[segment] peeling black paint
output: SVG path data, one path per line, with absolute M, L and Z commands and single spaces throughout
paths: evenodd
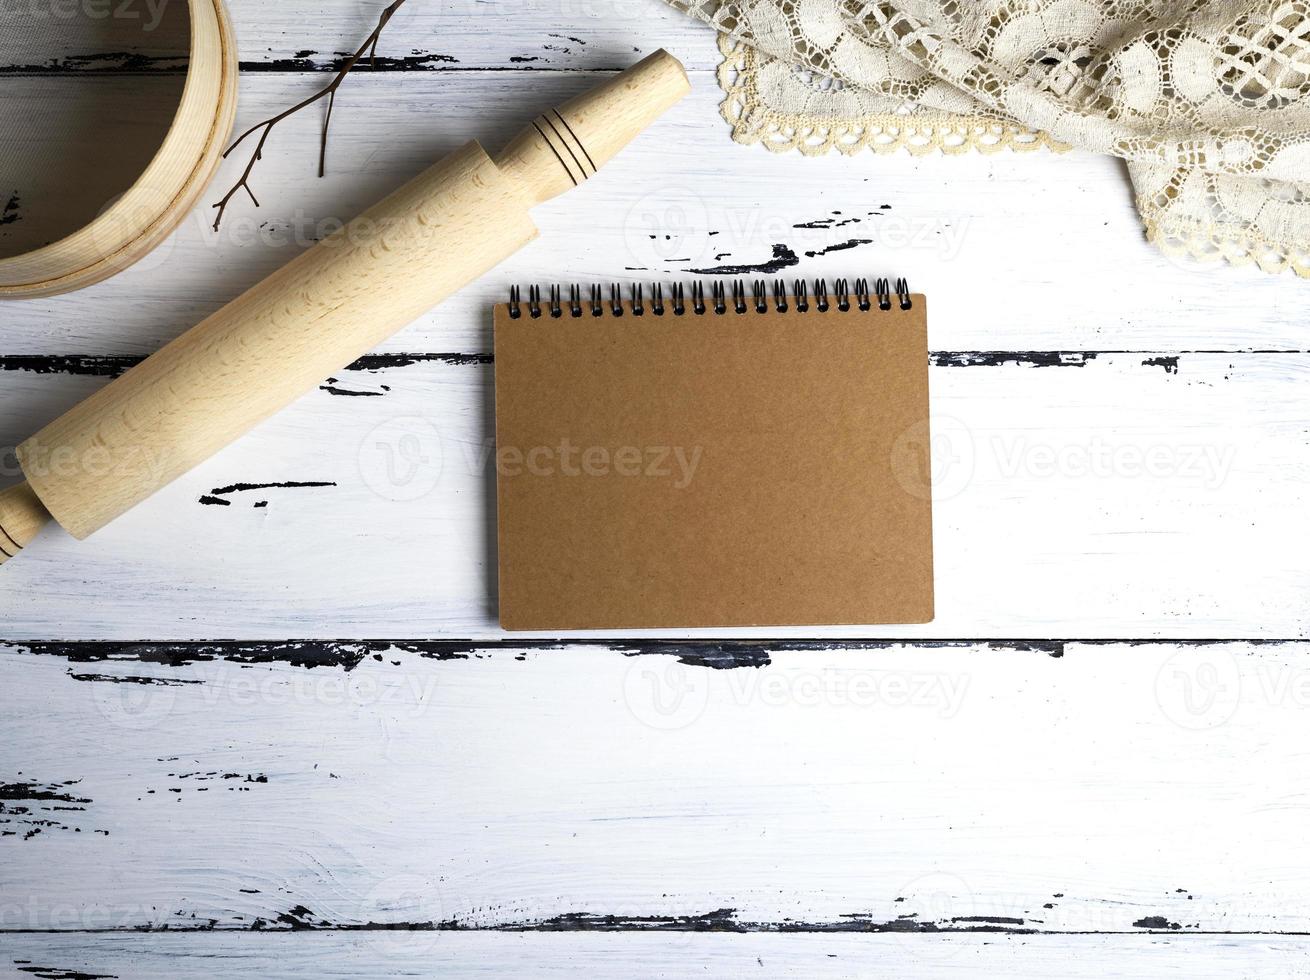
M 772 664 L 769 649 L 762 645 L 746 643 L 692 643 L 682 644 L 672 641 L 661 645 L 657 652 L 661 655 L 672 656 L 681 664 L 718 670 L 752 667 L 757 668 Z M 644 645 L 629 647 L 614 645 L 611 650 L 626 656 L 639 656 L 652 652 Z
M 538 921 L 498 927 L 502 931 L 564 932 L 580 931 L 599 932 L 636 931 L 713 932 L 745 932 L 744 924 L 736 919 L 734 909 L 724 908 L 697 915 L 659 916 L 640 916 L 586 913 L 582 912 L 567 913 Z
M 562 933 L 568 932 L 751 933 L 987 933 L 1032 934 L 1037 930 L 1014 925 L 1011 919 L 979 917 L 977 922 L 967 918 L 940 923 L 915 921 L 905 917 L 883 921 L 864 913 L 847 914 L 830 921 L 785 920 L 779 921 L 754 921 L 739 919 L 734 908 L 722 908 L 699 914 L 671 915 L 636 915 L 589 912 L 568 912 L 542 919 L 474 926 L 456 919 L 428 922 L 333 924 L 323 919 L 301 904 L 271 920 L 256 919 L 250 928 L 259 931 L 278 926 L 294 931 L 367 931 L 376 930 L 468 932 L 472 931 Z
M 380 397 L 385 395 L 387 391 L 360 391 L 343 389 L 331 384 L 322 386 L 318 389 L 334 396 L 357 397 Z
M 766 262 L 756 264 L 726 265 L 692 269 L 686 271 L 699 275 L 732 275 L 752 273 L 774 273 L 799 264 L 800 260 L 793 250 L 784 244 L 779 243 L 772 246 L 773 258 Z
M 81 834 L 82 829 L 45 814 L 83 812 L 93 800 L 68 792 L 68 787 L 76 786 L 81 780 L 72 780 L 60 783 L 39 783 L 31 781 L 12 782 L 0 784 L 0 838 L 19 837 L 25 842 L 51 829 Z M 106 835 L 108 831 L 94 831 Z
M 1033 351 L 1021 352 L 999 351 L 960 351 L 956 352 L 934 352 L 930 354 L 930 363 L 935 367 L 995 367 L 1005 365 L 1015 365 L 1027 367 L 1084 367 L 1098 357 L 1098 352 L 1052 351 Z
M 303 905 L 298 905 L 285 912 L 280 914 L 276 917 L 276 921 L 290 927 L 292 931 L 303 931 L 331 927 L 331 923 L 318 916 Z
M 1151 357 L 1146 359 L 1142 362 L 1143 366 L 1153 367 L 1162 367 L 1167 374 L 1177 374 L 1179 367 L 1179 356 L 1165 356 Z
M 286 488 L 297 488 L 334 487 L 338 485 L 334 482 L 314 481 L 292 481 L 288 482 L 265 483 L 261 484 L 239 483 L 215 489 L 210 492 L 217 496 L 222 496 L 255 490 Z
M 797 229 L 807 229 L 824 230 L 856 223 L 861 223 L 863 219 L 856 217 L 847 218 L 840 220 L 832 217 L 795 224 L 792 226 Z
M 0 66 L 0 76 L 103 75 L 185 75 L 188 62 L 184 56 L 154 55 L 119 51 L 66 56 L 41 63 L 16 64 Z M 376 59 L 362 61 L 357 72 L 476 72 L 495 73 L 528 70 L 604 75 L 614 74 L 629 66 L 620 63 L 573 66 L 545 64 L 528 69 L 505 66 L 464 66 L 456 56 L 442 52 L 415 51 L 404 57 L 377 55 Z M 351 55 L 345 52 L 324 56 L 317 52 L 301 50 L 288 57 L 241 61 L 238 67 L 241 74 L 264 73 L 338 73 Z M 570 54 L 571 48 L 560 45 L 544 45 L 542 50 Z
M 243 61 L 240 65 L 241 72 L 340 72 L 354 54 L 340 51 L 328 59 L 315 59 L 311 57 L 318 52 L 298 52 L 295 58 L 274 59 L 267 61 Z M 357 71 L 372 72 L 394 72 L 435 70 L 460 63 L 457 58 L 449 54 L 418 52 L 402 57 L 380 55 L 362 60 Z
M 493 356 L 489 353 L 450 353 L 419 353 L 373 354 L 363 356 L 347 367 L 346 371 L 376 371 L 410 366 L 421 363 L 440 363 L 453 366 L 486 365 L 493 363 Z
M 38 655 L 61 656 L 72 663 L 150 663 L 182 668 L 197 663 L 230 662 L 248 666 L 275 664 L 304 668 L 339 667 L 351 671 L 370 656 L 381 661 L 384 654 L 411 654 L 434 660 L 475 660 L 506 650 L 541 652 L 563 650 L 578 646 L 598 647 L 622 656 L 671 656 L 687 666 L 720 669 L 768 667 L 775 653 L 801 651 L 845 651 L 909 649 L 924 650 L 957 650 L 980 646 L 990 650 L 1033 652 L 1055 660 L 1064 656 L 1066 641 L 1029 639 L 931 639 L 922 642 L 915 639 L 763 639 L 756 641 L 682 641 L 678 639 L 612 639 L 596 642 L 579 639 L 354 639 L 289 639 L 275 642 L 247 641 L 142 642 L 55 642 L 16 643 L 16 647 Z
M 610 652 L 629 657 L 648 655 L 674 656 L 682 664 L 715 669 L 768 666 L 771 662 L 769 651 L 800 649 L 825 649 L 843 645 L 815 641 L 764 643 L 745 641 L 687 641 L 665 640 L 606 641 L 596 644 L 585 640 L 449 640 L 420 642 L 396 642 L 395 647 L 432 659 L 468 659 L 499 650 L 561 651 L 577 645 L 598 645 Z
M 199 498 L 199 502 L 203 505 L 231 506 L 231 501 L 226 499 L 229 495 L 257 490 L 317 488 L 336 487 L 337 483 L 329 481 L 290 481 L 286 482 L 260 484 L 240 483 L 214 489 Z
M 72 679 L 83 682 L 127 683 L 142 685 L 177 686 L 203 684 L 202 680 L 173 678 L 135 676 L 89 673 L 77 673 L 70 671 L 69 675 Z
M 195 782 L 204 782 L 217 780 L 228 781 L 238 780 L 247 783 L 267 784 L 269 781 L 267 775 L 262 773 L 255 774 L 211 770 L 177 773 L 167 773 L 169 777 L 181 780 L 191 780 Z
M 143 357 L 135 356 L 51 355 L 18 355 L 0 357 L 0 371 L 29 372 L 39 374 L 65 374 L 75 376 L 90 376 L 116 378 L 143 360 Z
M 351 641 L 288 641 L 144 642 L 55 642 L 16 644 L 20 648 L 37 655 L 59 656 L 72 663 L 147 663 L 170 667 L 180 667 L 209 662 L 231 662 L 242 666 L 283 665 L 309 669 L 324 667 L 352 670 L 374 649 L 391 649 L 393 644 L 389 641 L 374 644 Z
M 44 980 L 117 980 L 116 975 L 83 972 L 79 970 L 64 969 L 34 965 L 30 966 L 18 965 L 27 961 L 15 960 L 14 962 L 19 972 L 27 973 Z
M 1154 916 L 1148 916 L 1138 920 L 1133 923 L 1134 927 L 1144 929 L 1177 931 L 1183 929 L 1179 922 L 1170 921 L 1164 916 L 1156 915 Z
M 154 56 L 122 51 L 79 55 L 71 55 L 37 64 L 17 64 L 0 66 L 0 75 L 14 76 L 33 75 L 45 76 L 70 74 L 87 75 L 110 74 L 185 74 L 189 60 L 184 56 Z
M 465 659 L 508 649 L 538 652 L 564 650 L 579 646 L 598 646 L 610 652 L 629 657 L 648 655 L 672 656 L 683 664 L 714 669 L 754 668 L 770 665 L 771 653 L 886 650 L 910 646 L 919 649 L 960 649 L 978 646 L 996 650 L 1042 653 L 1055 660 L 1064 656 L 1064 641 L 1008 640 L 795 640 L 785 639 L 741 640 L 708 640 L 614 639 L 597 642 L 584 639 L 521 640 L 502 639 L 498 640 L 455 640 L 395 643 L 399 649 L 412 648 L 425 657 Z
M 1037 367 L 1082 367 L 1099 357 L 1120 355 L 1144 358 L 1143 365 L 1164 367 L 1172 373 L 1177 373 L 1176 362 L 1189 355 L 1310 355 L 1310 350 L 1284 350 L 1263 349 L 1242 351 L 1195 350 L 1169 354 L 1158 354 L 1148 351 L 1109 350 L 1099 351 L 932 351 L 929 362 L 935 367 L 952 368 L 1014 365 Z M 145 357 L 134 355 L 0 355 L 0 371 L 6 371 L 116 378 L 141 362 Z M 429 363 L 457 366 L 491 365 L 495 362 L 492 353 L 435 352 L 431 353 L 370 354 L 360 358 L 343 369 L 349 372 L 377 372 Z M 694 272 L 736 274 L 726 270 L 738 268 L 748 271 L 760 271 L 762 266 L 742 266 L 713 270 L 690 270 Z
M 39 374 L 59 374 L 113 378 L 120 376 L 144 360 L 144 355 L 0 355 L 0 371 L 29 372 Z M 434 353 L 372 354 L 363 356 L 346 367 L 345 371 L 374 372 L 426 363 L 439 363 L 453 366 L 484 365 L 494 363 L 490 353 L 461 353 L 441 352 Z
M 806 252 L 806 257 L 816 257 L 828 254 L 834 252 L 847 250 L 875 243 L 870 239 L 855 238 L 820 249 Z
M 441 661 L 470 661 L 506 650 L 540 652 L 563 650 L 578 646 L 597 647 L 625 657 L 648 655 L 672 656 L 685 665 L 710 669 L 756 668 L 770 665 L 772 654 L 787 652 L 880 650 L 907 647 L 918 649 L 963 649 L 978 646 L 994 650 L 1041 654 L 1056 660 L 1064 655 L 1064 640 L 821 640 L 762 639 L 749 641 L 613 639 L 599 642 L 579 639 L 494 639 L 400 640 L 332 640 L 140 642 L 69 641 L 23 642 L 12 645 L 35 655 L 62 657 L 71 663 L 150 663 L 174 668 L 209 662 L 232 662 L 243 666 L 282 665 L 304 668 L 335 667 L 351 672 L 366 658 L 398 653 Z
M 64 803 L 78 805 L 92 803 L 90 799 L 75 796 L 63 790 L 67 787 L 74 786 L 81 780 L 71 780 L 61 783 L 42 784 L 33 782 L 0 783 L 0 802 L 28 801 Z
M 174 913 L 184 924 L 172 922 L 161 926 L 100 930 L 106 932 L 211 931 L 340 932 L 476 932 L 605 933 L 649 932 L 653 933 L 818 934 L 994 934 L 1022 936 L 1046 933 L 1036 927 L 1041 921 L 1012 916 L 973 915 L 921 921 L 913 913 L 886 920 L 865 912 L 847 913 L 825 920 L 791 919 L 761 921 L 741 918 L 735 908 L 718 908 L 708 912 L 671 915 L 641 915 L 573 910 L 543 918 L 485 924 L 454 918 L 444 920 L 387 922 L 332 922 L 303 904 L 296 904 L 282 913 L 221 926 L 213 917 L 199 922 L 197 914 L 179 910 Z M 1307 935 L 1296 931 L 1245 933 L 1186 927 L 1157 915 L 1133 923 L 1140 929 L 1186 931 L 1188 935 Z M 1051 935 L 1131 935 L 1136 934 L 1112 930 L 1058 930 Z M 261 895 L 259 888 L 239 888 L 240 894 Z
M 983 650 L 1038 655 L 1057 661 L 1064 657 L 1068 646 L 1203 647 L 1240 645 L 1244 648 L 1302 643 L 1304 638 L 1192 639 L 1068 638 L 1061 639 L 911 638 L 817 639 L 763 638 L 751 640 L 678 640 L 618 638 L 486 639 L 333 639 L 262 641 L 215 640 L 175 642 L 157 641 L 128 642 L 80 641 L 8 642 L 14 649 L 36 655 L 61 657 L 73 664 L 114 663 L 146 663 L 177 668 L 199 663 L 229 662 L 244 666 L 282 665 L 308 669 L 323 667 L 353 671 L 366 657 L 400 666 L 396 655 L 407 654 L 440 661 L 474 661 L 512 650 L 522 660 L 525 654 L 588 648 L 628 657 L 649 655 L 673 657 L 688 666 L 716 669 L 755 668 L 769 666 L 774 655 L 793 652 L 877 651 L 898 649 L 927 650 Z

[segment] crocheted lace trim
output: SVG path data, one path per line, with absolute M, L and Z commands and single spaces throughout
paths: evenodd
M 1310 278 L 1310 247 L 1272 240 L 1249 229 L 1230 229 L 1185 218 L 1171 217 L 1159 221 L 1143 218 L 1147 240 L 1167 254 L 1186 257 L 1207 264 L 1224 262 L 1237 267 L 1254 265 L 1265 273 L 1277 274 L 1289 271 L 1302 278 Z
M 990 154 L 1001 151 L 1029 152 L 1043 148 L 1061 154 L 1071 147 L 1046 134 L 987 116 L 921 111 L 912 115 L 888 113 L 852 117 L 780 111 L 765 105 L 758 88 L 759 54 L 755 49 L 725 33 L 717 38 L 723 58 L 718 70 L 718 81 L 725 94 L 720 113 L 731 126 L 734 141 L 744 144 L 761 144 L 774 152 L 798 151 L 815 157 L 836 150 L 850 155 L 866 150 L 886 154 L 904 150 L 916 155 L 939 153 L 956 156 L 970 151 Z M 1176 216 L 1153 219 L 1145 200 L 1139 203 L 1147 240 L 1168 254 L 1210 263 L 1223 261 L 1235 266 L 1253 265 L 1270 274 L 1290 270 L 1300 277 L 1310 278 L 1310 246 L 1274 241 L 1252 230 L 1211 224 Z
M 755 49 L 723 33 L 717 39 L 724 58 L 718 69 L 718 81 L 726 96 L 720 106 L 723 117 L 732 127 L 733 140 L 745 144 L 761 143 L 774 152 L 796 150 L 807 155 L 822 155 L 834 149 L 851 155 L 868 148 L 881 154 L 904 150 L 919 156 L 934 153 L 959 154 L 971 151 L 992 153 L 1007 149 L 1025 152 L 1046 148 L 1059 153 L 1070 148 L 1044 133 L 1032 131 L 994 118 L 924 111 L 909 115 L 885 113 L 852 118 L 809 113 L 794 114 L 767 107 L 759 95 L 757 80 L 759 56 Z

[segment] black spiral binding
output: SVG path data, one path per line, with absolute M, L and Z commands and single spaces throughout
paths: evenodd
M 518 320 L 526 310 L 529 318 L 603 316 L 607 309 L 613 317 L 622 317 L 629 311 L 633 317 L 695 314 L 701 316 L 711 313 L 717 316 L 769 313 L 770 303 L 779 314 L 789 311 L 789 299 L 794 299 L 795 310 L 803 314 L 811 310 L 848 312 L 853 308 L 866 313 L 876 304 L 879 311 L 892 311 L 894 299 L 902 311 L 912 310 L 913 304 L 907 279 L 875 278 L 872 291 L 866 278 L 855 279 L 853 288 L 846 278 L 837 279 L 830 295 L 826 279 L 794 280 L 790 294 L 783 279 L 775 279 L 771 285 L 759 278 L 748 285 L 744 280 L 712 281 L 707 303 L 704 281 L 693 281 L 690 288 L 691 304 L 687 305 L 687 292 L 681 282 L 670 283 L 667 303 L 662 283 L 651 283 L 649 306 L 642 283 L 631 286 L 625 310 L 622 287 L 614 282 L 607 291 L 599 284 L 590 285 L 589 299 L 584 300 L 582 286 L 570 285 L 567 303 L 558 284 L 551 287 L 544 303 L 539 285 L 529 285 L 526 304 L 519 286 L 510 287 L 509 316 Z

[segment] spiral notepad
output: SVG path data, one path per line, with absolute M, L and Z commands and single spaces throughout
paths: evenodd
M 509 630 L 665 628 L 927 622 L 933 617 L 931 502 L 926 302 L 902 281 L 827 285 L 742 282 L 662 286 L 513 290 L 510 302 L 494 309 L 500 621 Z

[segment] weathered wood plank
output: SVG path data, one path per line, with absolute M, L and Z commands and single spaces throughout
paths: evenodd
M 1309 284 L 1290 278 L 1172 263 L 1144 242 L 1120 164 L 1110 158 L 1047 154 L 914 158 L 907 155 L 809 158 L 734 144 L 717 112 L 720 93 L 710 73 L 696 73 L 694 93 L 587 186 L 536 211 L 541 239 L 382 346 L 385 351 L 489 351 L 489 304 L 503 299 L 509 284 L 687 279 L 701 270 L 759 269 L 782 276 L 905 276 L 933 299 L 931 341 L 938 350 L 1305 350 Z M 263 208 L 237 204 L 216 236 L 210 229 L 212 210 L 202 206 L 167 243 L 138 267 L 96 287 L 56 299 L 7 304 L 0 309 L 0 354 L 144 354 L 181 332 L 470 137 L 497 148 L 532 114 L 580 92 L 594 79 L 563 73 L 361 75 L 336 103 L 327 179 L 315 180 L 319 115 L 308 111 L 279 128 L 253 180 Z M 250 74 L 243 78 L 241 124 L 252 124 L 314 90 L 321 80 L 307 76 Z M 237 152 L 216 181 L 214 200 L 235 180 L 246 159 Z M 773 274 L 747 270 L 744 279 Z
M 1301 761 L 1307 654 L 1306 629 L 1307 438 L 1304 417 L 1306 283 L 1170 263 L 1142 242 L 1122 169 L 1114 160 L 1069 156 L 800 158 L 732 144 L 718 115 L 711 34 L 656 0 L 412 3 L 384 41 L 381 71 L 352 79 L 338 104 L 327 180 L 313 181 L 318 116 L 288 122 L 255 177 L 265 208 L 238 212 L 217 237 L 200 211 L 149 261 L 125 276 L 69 298 L 0 306 L 0 445 L 11 445 L 468 137 L 496 146 L 528 116 L 661 45 L 693 66 L 694 96 L 588 188 L 538 213 L 544 239 L 98 539 L 79 546 L 53 531 L 4 572 L 0 634 L 10 640 L 248 637 L 241 644 L 6 645 L 0 662 L 0 929 L 237 928 L 239 935 L 0 936 L 0 971 L 27 976 L 393 975 L 398 971 L 666 974 L 1131 976 L 1175 970 L 1193 977 L 1306 973 L 1301 939 L 1199 935 L 1203 932 L 1307 933 Z M 933 297 L 941 619 L 911 644 L 837 640 L 655 645 L 639 637 L 583 644 L 430 639 L 495 636 L 491 507 L 488 307 L 515 281 L 666 279 L 743 266 L 825 277 L 904 274 Z M 307 94 L 369 28 L 379 4 L 232 1 L 244 62 L 242 122 L 249 124 Z M 56 32 L 0 30 L 1 71 L 8 98 L 86 75 L 178 72 L 164 32 L 122 43 L 32 42 Z M 406 433 L 434 451 L 407 482 L 388 478 L 383 453 Z M 304 933 L 327 925 L 416 924 L 422 931 Z M 282 641 L 286 637 L 427 637 L 421 641 Z M 1122 636 L 1193 637 L 1195 642 L 1089 642 Z M 1030 637 L 1018 642 L 951 642 L 951 637 Z M 460 928 L 539 930 L 474 937 Z M 734 934 L 798 928 L 824 935 Z
M 712 31 L 659 0 L 519 0 L 509 4 L 479 0 L 409 0 L 388 26 L 378 50 L 380 68 L 385 71 L 500 70 L 571 71 L 614 70 L 664 45 L 698 68 L 713 68 L 717 62 Z M 168 0 L 52 0 L 9 4 L 0 14 L 0 73 L 176 72 L 183 70 L 185 4 Z M 349 0 L 327 4 L 305 0 L 226 0 L 238 35 L 243 71 L 334 71 L 372 30 L 384 0 Z
M 1301 940 L 1273 937 L 1173 937 L 1071 936 L 1033 938 L 996 936 L 631 935 L 525 934 L 314 933 L 291 936 L 218 934 L 125 936 L 29 935 L 3 937 L 16 977 L 79 980 L 173 979 L 193 975 L 220 980 L 257 976 L 271 978 L 316 978 L 342 976 L 370 980 L 406 975 L 436 975 L 453 978 L 500 976 L 619 978 L 654 976 L 671 979 L 697 977 L 901 978 L 910 975 L 926 980 L 1001 975 L 1019 980 L 1135 978 L 1176 974 L 1198 980 L 1229 980 L 1233 977 L 1300 976 L 1307 970 L 1307 949 Z
M 0 653 L 3 810 L 0 814 L 0 929 L 295 929 L 387 923 L 439 930 L 474 928 L 875 932 L 1310 932 L 1310 912 L 1298 896 L 1310 868 L 1302 843 L 1307 785 L 1299 762 L 1310 678 L 1308 643 L 898 644 L 645 645 L 627 642 L 544 646 L 408 643 L 4 648 Z
M 1300 637 L 1310 624 L 1305 600 L 1310 578 L 1298 546 L 1310 533 L 1307 434 L 1299 411 L 1310 363 L 1307 355 L 1138 355 L 1071 356 L 1064 365 L 1037 367 L 1022 357 L 976 366 L 945 366 L 971 357 L 941 353 L 930 377 L 934 396 L 938 620 L 927 627 L 822 630 L 822 634 L 963 637 Z M 491 365 L 474 356 L 375 359 L 334 379 L 95 536 L 79 544 L 53 526 L 5 570 L 0 615 L 5 639 L 276 638 L 287 637 L 496 636 Z M 98 375 L 51 375 L 20 369 L 0 372 L 0 444 L 11 446 L 106 381 Z

